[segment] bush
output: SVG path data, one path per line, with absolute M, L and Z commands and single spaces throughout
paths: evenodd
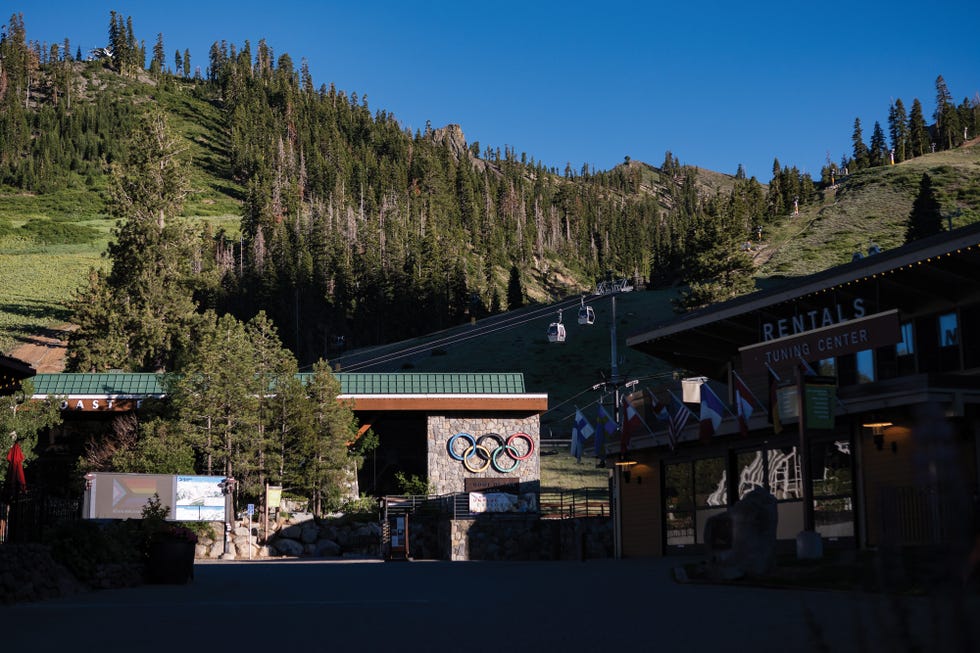
M 346 515 L 354 516 L 359 515 L 370 515 L 371 519 L 376 519 L 378 510 L 378 502 L 375 498 L 362 495 L 362 496 L 356 499 L 349 499 L 340 505 L 340 511 Z
M 93 242 L 100 235 L 96 230 L 83 225 L 45 220 L 30 220 L 21 228 L 29 233 L 38 241 L 48 245 L 63 244 L 84 244 Z
M 105 564 L 141 562 L 141 551 L 142 531 L 138 522 L 132 520 L 104 522 L 89 520 L 81 520 L 70 524 L 63 525 L 50 532 L 47 537 L 53 558 L 68 569 L 79 580 L 90 585 L 94 583 L 99 567 Z

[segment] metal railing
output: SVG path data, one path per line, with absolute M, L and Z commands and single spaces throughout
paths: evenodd
M 5 522 L 0 530 L 0 543 L 27 543 L 40 541 L 45 530 L 72 523 L 81 519 L 81 498 L 51 495 L 41 491 L 31 491 L 6 504 L 0 503 L 0 518 Z
M 931 545 L 948 543 L 961 534 L 964 523 L 969 521 L 969 505 L 955 494 L 943 492 L 941 488 L 925 485 L 918 486 L 884 487 L 880 489 L 880 515 L 883 541 L 899 545 Z
M 587 517 L 611 517 L 611 508 L 609 492 L 607 489 L 585 488 L 573 490 L 549 491 L 541 492 L 539 510 L 543 518 L 556 519 L 563 519 Z
M 547 491 L 540 493 L 535 512 L 547 519 L 564 519 L 588 517 L 611 517 L 609 490 L 590 488 L 574 490 Z M 470 511 L 469 493 L 462 492 L 431 496 L 413 495 L 385 496 L 383 503 L 384 520 L 393 515 L 425 512 L 447 516 L 456 519 L 474 518 L 488 513 Z

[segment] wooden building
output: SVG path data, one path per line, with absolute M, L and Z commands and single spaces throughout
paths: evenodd
M 398 493 L 396 473 L 426 479 L 436 493 L 462 492 L 476 486 L 517 485 L 522 492 L 540 492 L 540 469 L 538 453 L 540 439 L 539 416 L 547 410 L 547 394 L 526 393 L 521 373 L 336 373 L 342 389 L 338 400 L 348 402 L 361 424 L 362 433 L 370 427 L 379 439 L 379 445 L 359 472 L 359 491 L 374 496 Z M 162 375 L 146 373 L 60 374 L 38 374 L 32 377 L 36 401 L 55 396 L 62 406 L 63 423 L 39 439 L 39 459 L 31 463 L 35 473 L 50 478 L 62 478 L 70 474 L 89 437 L 109 430 L 114 419 L 125 414 L 141 417 L 156 402 L 167 401 Z M 498 448 L 504 449 L 494 460 L 463 466 L 449 442 L 460 431 L 481 442 L 482 449 L 471 453 L 477 458 L 489 456 Z M 457 438 L 459 446 L 466 445 L 466 438 Z
M 706 438 L 699 437 L 700 403 L 679 396 L 679 387 L 650 387 L 651 395 L 674 415 L 685 406 L 693 413 L 672 448 L 664 421 L 648 420 L 652 433 L 633 438 L 627 451 L 610 450 L 610 465 L 618 462 L 621 554 L 626 557 L 696 552 L 704 546 L 704 521 L 727 509 L 754 487 L 766 487 L 777 498 L 778 539 L 791 546 L 801 531 L 819 532 L 825 547 L 875 548 L 885 543 L 898 545 L 941 544 L 956 541 L 971 524 L 971 500 L 977 489 L 980 374 L 980 228 L 977 224 L 862 258 L 810 276 L 785 280 L 776 286 L 653 325 L 627 337 L 625 344 L 668 363 L 700 390 L 704 382 L 724 404 L 718 429 Z M 735 388 L 740 381 L 750 416 L 740 430 Z M 773 422 L 773 405 L 779 405 L 779 428 Z

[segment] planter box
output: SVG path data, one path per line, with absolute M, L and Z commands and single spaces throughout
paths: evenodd
M 155 584 L 186 584 L 192 580 L 196 545 L 190 542 L 175 540 L 161 540 L 150 543 L 146 572 L 147 582 Z

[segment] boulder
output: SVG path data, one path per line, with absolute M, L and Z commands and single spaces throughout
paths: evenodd
M 761 576 L 771 571 L 775 561 L 776 531 L 778 516 L 776 498 L 764 488 L 755 488 L 725 512 L 707 519 L 704 530 L 704 538 L 709 552 L 708 573 L 714 578 L 730 580 L 746 576 L 753 577 Z
M 338 557 L 341 553 L 341 548 L 339 544 L 331 540 L 326 539 L 318 541 L 313 554 L 318 557 Z
M 275 548 L 279 554 L 287 556 L 299 556 L 303 554 L 304 548 L 302 544 L 295 540 L 287 538 L 278 538 L 275 542 Z

